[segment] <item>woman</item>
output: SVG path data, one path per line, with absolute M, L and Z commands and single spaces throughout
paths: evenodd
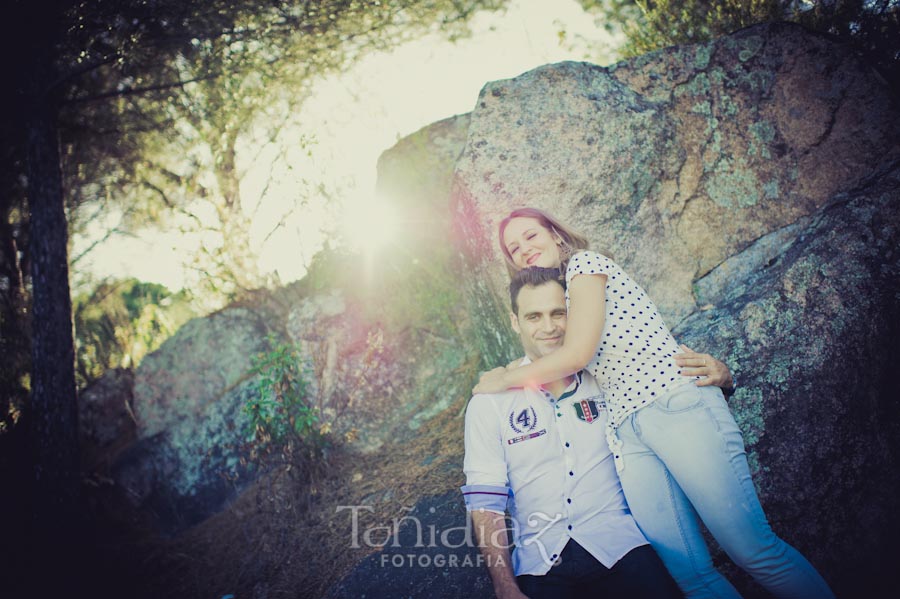
M 532 267 L 557 267 L 566 273 L 568 311 L 567 333 L 563 348 L 520 368 L 499 368 L 483 375 L 474 393 L 493 393 L 510 388 L 536 385 L 566 376 L 587 367 L 605 390 L 608 413 L 607 436 L 632 514 L 687 597 L 739 598 L 733 586 L 714 568 L 699 525 L 698 516 L 732 559 L 777 597 L 818 598 L 834 597 L 824 580 L 801 554 L 775 535 L 766 520 L 751 479 L 741 435 L 719 388 L 682 376 L 674 356 L 681 351 L 645 291 L 608 258 L 587 250 L 587 240 L 544 212 L 533 208 L 514 210 L 499 226 L 500 245 L 511 271 Z

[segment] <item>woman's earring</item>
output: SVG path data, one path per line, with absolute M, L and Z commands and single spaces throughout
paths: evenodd
M 564 241 L 560 240 L 557 245 L 558 245 L 560 257 L 560 261 L 563 262 L 567 261 L 571 257 L 572 253 L 572 249 L 570 245 Z

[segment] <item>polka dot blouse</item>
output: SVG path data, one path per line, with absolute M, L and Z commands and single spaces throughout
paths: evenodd
M 593 358 L 586 368 L 593 374 L 605 392 L 609 415 L 609 425 L 614 429 L 631 413 L 651 403 L 671 390 L 691 381 L 691 378 L 681 376 L 672 356 L 681 351 L 646 292 L 627 275 L 610 259 L 596 252 L 580 251 L 570 259 L 566 273 L 566 284 L 579 275 L 603 274 L 607 276 L 605 321 L 600 341 Z M 570 300 L 566 291 L 567 308 Z

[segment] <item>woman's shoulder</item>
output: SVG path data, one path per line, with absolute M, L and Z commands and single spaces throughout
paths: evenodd
M 572 255 L 568 262 L 566 269 L 566 277 L 568 281 L 574 276 L 580 274 L 608 274 L 614 270 L 619 270 L 617 265 L 608 257 L 598 252 L 589 250 L 580 250 Z
M 601 253 L 593 250 L 584 249 L 574 251 L 571 257 L 570 262 L 582 259 L 609 259 Z

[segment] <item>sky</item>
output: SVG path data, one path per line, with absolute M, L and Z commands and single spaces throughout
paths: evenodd
M 339 226 L 347 238 L 356 240 L 355 229 L 380 221 L 382 236 L 390 236 L 384 198 L 375 197 L 376 163 L 379 155 L 405 136 L 433 122 L 472 110 L 480 90 L 487 82 L 514 77 L 541 65 L 570 59 L 607 63 L 606 50 L 617 44 L 575 0 L 512 0 L 504 11 L 476 13 L 470 24 L 473 35 L 453 43 L 434 33 L 386 52 L 370 54 L 345 72 L 317 81 L 301 112 L 303 128 L 287 128 L 280 139 L 290 149 L 278 159 L 277 146 L 258 148 L 250 141 L 238 154 L 257 158 L 242 165 L 247 172 L 241 188 L 245 212 L 252 215 L 251 240 L 264 271 L 276 273 L 282 284 L 301 278 L 312 256 Z M 135 236 L 115 236 L 98 246 L 77 263 L 76 270 L 93 278 L 134 276 L 142 280 L 162 283 L 173 291 L 193 284 L 195 274 L 183 268 L 184 257 L 194 249 L 199 240 L 173 231 L 148 230 Z M 77 255 L 118 219 L 113 213 L 90 229 L 88 235 L 74 239 L 72 255 Z M 330 200 L 316 190 L 324 184 Z M 365 240 L 371 244 L 380 240 L 369 235 Z

